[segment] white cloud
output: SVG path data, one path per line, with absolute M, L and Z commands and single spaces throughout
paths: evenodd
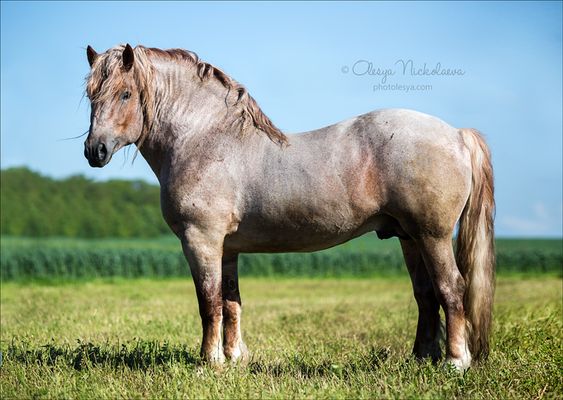
M 537 217 L 543 220 L 548 220 L 549 218 L 548 212 L 546 206 L 541 202 L 536 202 L 533 206 L 533 210 L 536 216 Z
M 502 218 L 499 223 L 504 230 L 510 230 L 510 235 L 525 236 L 545 236 L 562 235 L 562 217 L 561 208 L 554 210 L 550 210 L 542 201 L 536 201 L 531 207 L 532 215 L 528 217 L 510 215 Z

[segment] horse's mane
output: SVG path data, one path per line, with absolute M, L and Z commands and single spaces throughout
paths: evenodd
M 166 50 L 136 46 L 134 50 L 135 57 L 134 76 L 140 90 L 146 119 L 145 128 L 140 141 L 141 143 L 149 132 L 156 114 L 154 96 L 149 87 L 155 70 L 150 59 L 155 57 L 189 64 L 195 68 L 197 76 L 203 81 L 214 79 L 221 83 L 229 91 L 237 94 L 236 104 L 241 106 L 242 130 L 246 127 L 249 121 L 255 127 L 266 134 L 272 141 L 281 145 L 287 144 L 287 138 L 262 111 L 254 99 L 248 92 L 244 86 L 237 82 L 220 69 L 210 64 L 200 60 L 198 56 L 193 52 L 181 49 L 172 49 Z M 87 94 L 92 102 L 102 101 L 116 94 L 115 92 L 119 87 L 120 73 L 114 73 L 120 67 L 121 55 L 125 46 L 121 45 L 111 49 L 97 57 L 87 78 Z M 100 90 L 106 80 L 112 80 L 104 85 L 104 90 Z

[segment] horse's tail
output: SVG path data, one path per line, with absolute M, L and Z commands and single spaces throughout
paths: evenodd
M 466 286 L 464 297 L 464 306 L 468 328 L 468 341 L 469 349 L 474 359 L 485 359 L 488 355 L 495 281 L 494 216 L 495 210 L 493 172 L 490 152 L 482 136 L 476 129 L 460 129 L 465 144 L 471 154 L 472 184 L 470 195 L 460 218 L 456 247 L 456 259 L 458 267 L 465 280 Z

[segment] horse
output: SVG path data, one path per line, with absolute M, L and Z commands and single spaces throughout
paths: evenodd
M 495 281 L 493 172 L 490 151 L 478 130 L 454 128 L 436 117 L 406 109 L 378 110 L 309 132 L 286 135 L 275 126 L 244 87 L 220 69 L 199 59 L 195 52 L 179 49 L 165 50 L 125 44 L 98 54 L 90 45 L 86 50 L 90 71 L 86 78 L 86 93 L 91 105 L 90 125 L 84 153 L 91 167 L 104 167 L 120 148 L 134 143 L 160 182 L 161 209 L 164 219 L 181 242 L 195 285 L 202 324 L 201 358 L 212 365 L 248 360 L 249 354 L 241 333 L 241 306 L 237 262 L 240 253 L 309 252 L 332 247 L 369 232 L 376 232 L 379 238 L 399 237 L 419 313 L 413 352 L 416 359 L 442 360 L 440 306 L 445 312 L 445 362 L 462 371 L 488 355 Z M 455 251 L 452 240 L 457 226 Z

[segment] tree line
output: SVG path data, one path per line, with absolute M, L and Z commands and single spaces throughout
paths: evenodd
M 73 176 L 66 179 L 58 180 L 43 176 L 24 167 L 1 170 L 1 205 L 0 222 L 2 235 L 37 237 L 56 236 L 93 238 L 98 237 L 154 237 L 170 232 L 161 215 L 159 197 L 159 187 L 140 180 L 112 180 L 104 182 L 97 182 L 83 176 Z

